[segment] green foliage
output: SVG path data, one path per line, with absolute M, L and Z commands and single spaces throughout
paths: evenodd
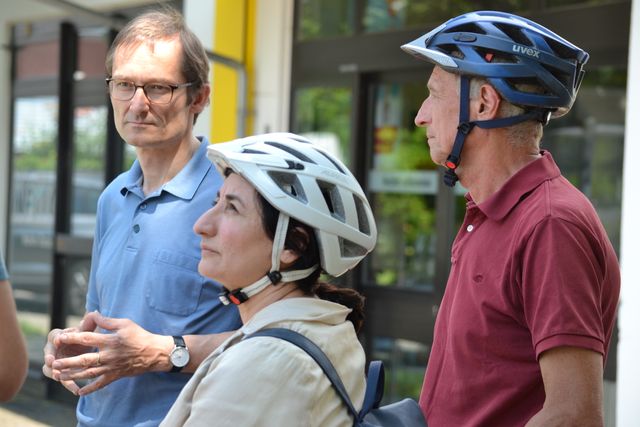
M 324 132 L 336 135 L 340 142 L 342 159 L 348 164 L 349 155 L 350 131 L 351 92 L 348 88 L 316 87 L 297 90 L 296 95 L 296 119 L 294 130 L 301 133 L 310 132 Z
M 424 376 L 424 369 L 422 368 L 416 369 L 407 368 L 403 369 L 396 369 L 393 378 L 394 383 L 390 385 L 385 384 L 385 390 L 392 390 L 392 400 L 396 400 L 408 397 L 418 400 L 420 395 Z M 389 379 L 385 379 L 385 383 L 389 383 Z
M 75 151 L 74 156 L 74 163 L 76 171 L 102 171 L 104 163 L 104 152 L 106 137 L 106 107 L 103 112 L 101 109 L 85 111 L 81 109 L 77 110 L 74 140 Z M 39 131 L 33 130 L 30 135 L 21 135 L 23 150 L 14 154 L 14 167 L 18 170 L 47 170 L 52 171 L 56 169 L 57 155 L 57 135 L 54 127 L 48 130 L 42 127 Z
M 410 129 L 403 128 L 399 130 L 398 137 L 398 141 L 391 154 L 393 170 L 430 170 L 438 168 L 431 159 L 429 152 L 429 148 L 426 141 L 425 131 L 423 128 L 413 127 Z
M 374 266 L 376 282 L 380 286 L 403 285 L 410 283 L 424 283 L 430 280 L 426 271 L 429 240 L 434 234 L 435 212 L 431 197 L 420 194 L 394 193 L 379 193 L 374 195 L 376 217 L 379 228 L 379 236 L 374 258 Z M 412 130 L 401 129 L 385 168 L 395 171 L 431 170 L 437 168 L 430 157 L 426 142 L 424 129 L 414 127 Z
M 16 153 L 14 156 L 14 167 L 18 170 L 47 170 L 51 171 L 56 169 L 57 153 L 56 154 L 55 144 L 52 142 L 53 136 L 52 139 L 46 139 L 34 142 L 30 144 L 30 149 L 23 153 Z
M 47 330 L 42 327 L 25 320 L 20 320 L 19 323 L 21 329 L 23 333 L 26 337 L 39 337 L 47 335 Z

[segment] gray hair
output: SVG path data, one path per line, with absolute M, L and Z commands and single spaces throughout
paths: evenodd
M 519 145 L 532 145 L 539 149 L 539 144 L 543 134 L 543 125 L 539 122 L 535 120 L 530 120 L 510 126 L 503 128 L 507 131 L 507 136 L 512 143 Z M 520 115 L 526 112 L 525 108 L 514 104 L 508 101 L 501 96 L 501 102 L 498 113 L 498 118 L 510 117 Z M 489 81 L 483 77 L 471 77 L 470 82 L 470 99 L 478 97 L 481 86 L 485 84 L 491 85 Z M 542 89 L 537 85 L 521 83 L 516 85 L 520 91 L 532 93 L 540 93 Z

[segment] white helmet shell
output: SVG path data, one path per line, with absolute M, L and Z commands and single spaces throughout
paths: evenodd
M 208 157 L 223 174 L 228 167 L 250 182 L 265 199 L 278 210 L 315 229 L 319 248 L 321 266 L 325 272 L 333 276 L 339 276 L 356 265 L 374 248 L 377 237 L 377 230 L 370 205 L 359 183 L 345 165 L 334 156 L 301 136 L 289 133 L 271 133 L 243 138 L 224 143 L 213 144 L 208 147 Z

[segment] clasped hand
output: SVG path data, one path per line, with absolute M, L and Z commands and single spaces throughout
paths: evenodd
M 168 370 L 166 343 L 167 337 L 151 334 L 130 320 L 104 317 L 96 311 L 86 314 L 77 328 L 55 329 L 50 332 L 44 350 L 44 358 L 43 373 L 48 377 L 58 381 L 73 394 L 85 395 L 100 389 L 114 381 L 123 377 L 136 375 L 151 371 Z M 93 380 L 81 387 L 77 381 Z M 97 332 L 98 327 L 107 333 Z

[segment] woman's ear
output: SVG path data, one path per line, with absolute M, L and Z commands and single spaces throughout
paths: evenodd
M 295 242 L 294 244 L 295 248 L 284 249 L 280 256 L 280 260 L 282 269 L 288 268 L 292 264 L 300 258 L 301 253 L 305 253 L 310 240 L 307 230 L 302 227 L 297 226 L 290 230 L 291 236 L 290 241 Z
M 283 270 L 293 264 L 299 257 L 298 253 L 290 249 L 285 249 L 281 252 L 280 261 L 281 265 L 281 269 Z

